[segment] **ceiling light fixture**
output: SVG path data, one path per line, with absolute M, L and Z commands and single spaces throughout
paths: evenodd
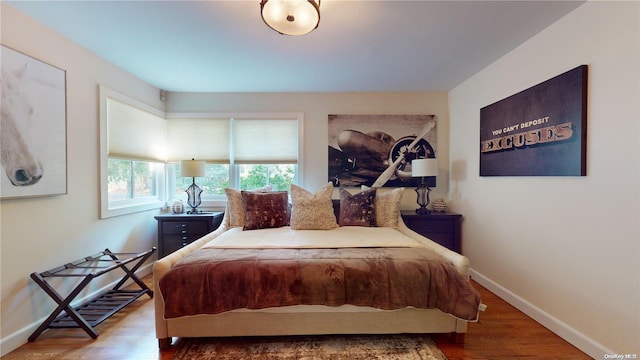
M 308 33 L 317 28 L 320 20 L 320 13 L 319 9 L 321 0 L 261 0 L 261 15 L 264 22 L 271 28 L 281 34 L 292 35 L 303 35 Z

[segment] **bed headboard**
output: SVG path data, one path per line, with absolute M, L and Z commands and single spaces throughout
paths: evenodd
M 335 217 L 336 215 L 336 221 L 339 222 L 340 206 L 340 200 L 338 199 L 332 199 L 333 206 Z

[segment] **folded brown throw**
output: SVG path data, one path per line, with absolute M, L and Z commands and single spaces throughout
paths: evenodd
M 453 265 L 434 258 L 433 253 L 426 249 L 416 248 L 349 248 L 327 249 L 212 249 L 199 250 L 185 257 L 170 270 L 159 282 L 165 305 L 165 318 L 202 314 L 214 314 L 240 308 L 255 309 L 296 305 L 315 305 L 338 306 L 348 304 L 388 310 L 410 307 L 421 309 L 435 308 L 465 320 L 476 320 L 481 297 L 467 280 L 457 272 Z

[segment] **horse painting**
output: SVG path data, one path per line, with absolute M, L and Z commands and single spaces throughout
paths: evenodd
M 17 71 L 1 70 L 0 80 L 1 86 L 1 113 L 0 134 L 1 164 L 12 185 L 17 186 L 28 186 L 38 183 L 43 176 L 44 170 L 39 155 L 35 150 L 34 138 L 31 133 L 32 128 L 31 119 L 33 108 L 29 99 L 24 92 L 21 84 L 27 67 L 26 63 L 22 68 Z
M 14 199 L 28 197 L 62 195 L 67 193 L 66 103 L 66 71 L 0 44 L 0 164 L 2 168 L 0 172 L 0 199 Z

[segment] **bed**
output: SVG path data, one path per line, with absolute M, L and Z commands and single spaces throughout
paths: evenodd
M 170 347 L 173 337 L 208 337 L 343 334 L 450 333 L 456 342 L 463 342 L 468 322 L 477 321 L 481 298 L 469 282 L 469 259 L 410 230 L 402 221 L 398 208 L 404 188 L 382 192 L 372 188 L 353 195 L 340 188 L 340 201 L 330 200 L 334 189 L 329 182 L 314 194 L 292 185 L 290 205 L 287 193 L 266 191 L 242 192 L 227 189 L 227 208 L 220 227 L 193 243 L 157 261 L 153 268 L 156 336 L 161 350 Z M 422 288 L 412 288 L 418 282 Z

